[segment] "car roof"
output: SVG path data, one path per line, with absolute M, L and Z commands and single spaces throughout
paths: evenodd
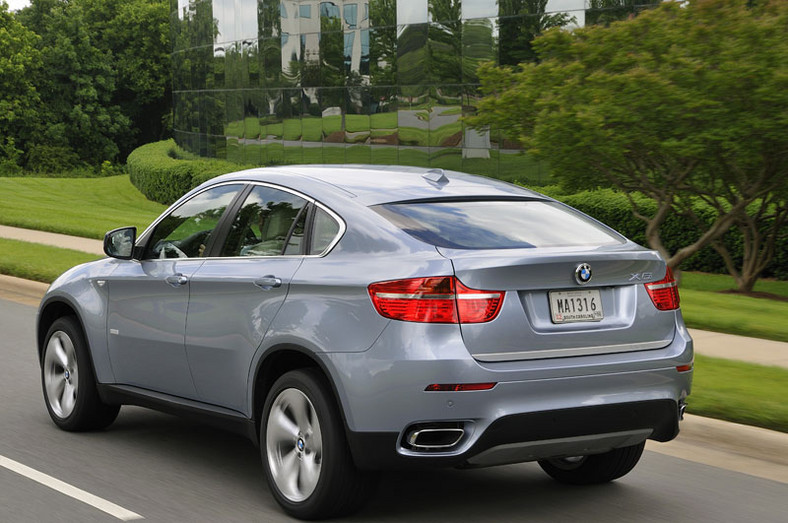
M 419 167 L 374 165 L 292 165 L 251 169 L 228 174 L 211 181 L 245 180 L 277 183 L 305 193 L 317 199 L 326 191 L 352 199 L 357 203 L 367 206 L 391 202 L 437 198 L 489 197 L 494 198 L 531 198 L 546 199 L 542 194 L 498 180 L 449 170 Z

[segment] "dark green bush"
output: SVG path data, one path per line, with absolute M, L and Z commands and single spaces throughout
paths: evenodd
M 645 235 L 645 223 L 633 215 L 630 202 L 624 194 L 610 189 L 602 189 L 571 194 L 566 194 L 559 186 L 544 186 L 537 190 L 572 206 L 606 224 L 637 243 L 647 246 Z M 701 231 L 688 219 L 674 214 L 667 218 L 661 229 L 662 240 L 669 252 L 675 252 L 682 247 L 693 243 L 700 237 Z M 720 255 L 711 247 L 706 247 L 680 264 L 682 270 L 727 274 L 727 269 Z M 774 258 L 762 275 L 764 277 L 775 277 L 781 279 L 788 279 L 788 242 L 779 242 Z M 743 250 L 741 233 L 733 227 L 723 238 L 724 243 L 733 256 L 736 263 L 741 264 Z M 706 224 L 711 224 L 715 215 L 715 210 L 699 201 L 695 207 L 695 212 Z M 656 212 L 656 204 L 642 195 L 634 195 L 645 214 Z
M 224 160 L 200 158 L 181 150 L 172 139 L 144 145 L 134 150 L 127 159 L 127 166 L 131 181 L 148 199 L 161 203 L 170 204 L 192 188 L 215 176 L 244 169 L 253 166 L 246 166 Z

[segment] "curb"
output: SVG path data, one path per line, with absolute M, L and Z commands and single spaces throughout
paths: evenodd
M 0 298 L 9 300 L 28 305 L 37 307 L 49 286 L 48 284 L 32 281 L 10 276 L 0 274 Z
M 680 432 L 677 438 L 671 442 L 661 443 L 649 440 L 645 449 L 655 452 L 694 462 L 734 471 L 782 483 L 788 484 L 788 434 L 751 426 L 687 414 L 680 425 Z

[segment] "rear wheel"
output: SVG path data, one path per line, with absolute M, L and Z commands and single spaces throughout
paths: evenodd
M 632 470 L 641 457 L 646 442 L 644 442 L 637 445 L 615 449 L 602 454 L 540 460 L 539 464 L 546 473 L 559 482 L 577 485 L 586 485 L 603 483 L 615 480 L 625 475 Z
M 42 361 L 42 383 L 46 406 L 51 418 L 59 428 L 69 431 L 81 431 L 102 429 L 110 425 L 117 417 L 120 406 L 104 404 L 99 398 L 88 348 L 80 327 L 74 317 L 64 317 L 56 320 L 48 330 Z
M 356 468 L 349 451 L 340 414 L 334 402 L 332 393 L 323 376 L 312 368 L 287 372 L 276 381 L 265 402 L 260 433 L 262 458 L 269 485 L 276 500 L 288 514 L 301 519 L 315 519 L 349 514 L 360 508 L 374 488 L 374 478 Z

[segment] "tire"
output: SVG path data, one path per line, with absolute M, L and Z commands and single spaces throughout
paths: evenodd
M 370 473 L 363 473 L 355 467 L 346 439 L 342 419 L 329 386 L 322 374 L 314 369 L 302 369 L 286 373 L 275 382 L 266 399 L 261 420 L 260 445 L 264 470 L 273 496 L 286 513 L 300 519 L 319 519 L 350 514 L 358 510 L 374 490 L 377 478 Z
M 554 479 L 562 483 L 577 485 L 586 485 L 606 483 L 622 477 L 631 471 L 639 461 L 645 446 L 645 442 L 635 445 L 611 450 L 606 453 L 568 458 L 561 458 L 542 460 L 538 462 L 544 471 Z
M 67 431 L 83 431 L 104 429 L 117 418 L 120 406 L 104 404 L 99 397 L 88 347 L 80 326 L 74 317 L 69 316 L 57 319 L 50 328 L 47 334 L 41 361 L 41 375 L 43 392 L 46 406 L 50 416 L 55 424 L 60 428 Z

